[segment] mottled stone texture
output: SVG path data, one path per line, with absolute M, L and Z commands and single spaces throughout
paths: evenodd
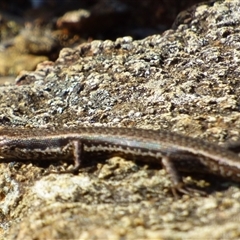
M 138 1 L 126 0 L 42 0 L 32 1 L 32 8 L 30 1 L 18 0 L 0 0 L 0 84 L 7 81 L 12 83 L 14 79 L 22 70 L 30 71 L 35 70 L 37 64 L 45 60 L 55 61 L 63 47 L 69 47 L 71 48 L 84 42 L 95 39 L 109 39 L 114 40 L 119 37 L 129 35 L 136 39 L 142 39 L 150 35 L 162 33 L 166 29 L 170 28 L 177 14 L 188 7 L 202 0 L 140 0 Z
M 180 15 L 174 25 L 174 29 L 168 30 L 161 35 L 153 35 L 139 41 L 133 41 L 131 37 L 123 37 L 113 41 L 94 41 L 72 48 L 64 48 L 55 62 L 46 62 L 38 66 L 36 72 L 24 72 L 16 79 L 17 85 L 0 87 L 0 121 L 2 126 L 19 127 L 53 127 L 85 125 L 137 127 L 159 129 L 166 129 L 220 143 L 230 140 L 239 139 L 240 122 L 239 103 L 240 90 L 239 81 L 240 39 L 239 35 L 240 25 L 240 2 L 226 0 L 201 4 Z M 207 197 L 192 197 L 184 196 L 180 200 L 173 199 L 168 190 L 169 182 L 162 170 L 155 166 L 141 166 L 132 162 L 117 158 L 112 158 L 105 163 L 97 164 L 93 171 L 88 169 L 76 176 L 68 175 L 56 175 L 42 176 L 42 170 L 35 164 L 1 164 L 1 205 L 2 231 L 8 239 L 118 239 L 123 238 L 174 239 L 178 238 L 201 239 L 237 239 L 240 234 L 239 222 L 240 216 L 239 185 L 226 182 L 222 180 L 206 180 L 204 176 L 197 176 L 207 181 L 196 180 L 198 185 L 210 184 L 213 190 Z M 194 181 L 190 177 L 186 181 Z

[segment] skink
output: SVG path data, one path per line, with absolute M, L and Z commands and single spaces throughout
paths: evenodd
M 73 158 L 75 165 L 71 172 L 77 172 L 81 166 L 82 157 L 84 152 L 99 152 L 103 153 L 131 155 L 135 158 L 139 158 L 146 162 L 153 162 L 161 164 L 166 171 L 170 176 L 172 182 L 173 188 L 180 192 L 186 193 L 185 187 L 179 172 L 184 171 L 208 172 L 240 182 L 240 158 L 238 154 L 223 147 L 203 141 L 199 139 L 188 137 L 167 131 L 146 130 L 142 129 L 89 127 L 90 128 L 64 129 L 56 131 L 44 129 L 40 130 L 8 129 L 0 129 L 0 158 L 5 159 L 15 159 L 43 160 Z

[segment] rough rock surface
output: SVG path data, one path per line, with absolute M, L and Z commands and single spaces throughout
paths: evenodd
M 139 41 L 132 41 L 131 37 L 120 38 L 115 41 L 95 41 L 83 44 L 73 49 L 63 49 L 55 62 L 47 62 L 40 64 L 35 72 L 25 72 L 16 79 L 17 86 L 0 86 L 0 120 L 2 127 L 47 128 L 53 127 L 90 125 L 91 126 L 113 126 L 136 127 L 169 130 L 219 143 L 239 139 L 240 120 L 239 105 L 240 54 L 239 35 L 240 24 L 239 1 L 224 1 L 206 3 L 193 8 L 179 18 L 174 29 L 166 31 L 161 35 L 153 35 Z M 185 180 L 195 182 L 199 185 L 210 185 L 211 192 L 206 197 L 195 195 L 174 199 L 168 189 L 170 183 L 164 171 L 157 166 L 145 166 L 120 158 L 112 158 L 102 163 L 95 163 L 97 169 L 90 171 L 86 168 L 76 176 L 69 174 L 43 176 L 44 166 L 39 167 L 39 163 L 4 163 L 0 165 L 1 199 L 0 205 L 2 234 L 7 239 L 135 239 L 139 238 L 158 239 L 234 239 L 239 238 L 240 232 L 239 222 L 240 202 L 239 185 L 222 179 L 206 180 L 205 176 L 199 176 L 200 180 L 193 174 Z
M 79 1 L 73 0 L 52 0 L 32 1 L 32 8 L 29 1 L 17 0 L 0 0 L 0 84 L 5 81 L 11 82 L 10 75 L 14 83 L 14 78 L 23 70 L 32 71 L 36 69 L 37 64 L 45 60 L 55 61 L 57 58 L 61 49 L 65 47 L 71 48 L 84 42 L 88 42 L 94 39 L 107 39 L 114 40 L 119 37 L 130 35 L 135 39 L 142 39 L 149 35 L 160 34 L 171 26 L 177 14 L 188 7 L 202 0 L 170 0 L 142 0 L 138 1 L 126 0 L 83 0 Z

